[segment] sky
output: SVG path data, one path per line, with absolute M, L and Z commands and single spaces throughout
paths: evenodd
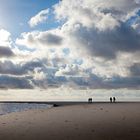
M 140 89 L 140 0 L 75 0 L 9 0 L 0 0 L 0 88 L 3 89 L 57 89 L 66 88 L 96 90 L 111 90 L 124 91 L 128 92 L 130 90 L 138 94 Z

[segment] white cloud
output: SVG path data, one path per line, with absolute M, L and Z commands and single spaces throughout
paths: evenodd
M 62 41 L 63 41 L 63 37 L 59 29 L 55 29 L 57 30 L 53 29 L 55 30 L 43 31 L 41 32 L 37 31 L 25 33 L 22 33 L 21 38 L 17 38 L 16 41 L 17 44 L 20 45 L 26 46 L 30 48 L 42 49 L 43 47 L 43 49 L 61 45 Z
M 120 26 L 120 24 L 116 19 L 111 16 L 111 14 L 108 14 L 104 16 L 103 17 L 100 21 L 100 22 L 97 23 L 96 27 L 101 31 L 107 30 L 107 29 L 111 30 L 118 26 Z
M 62 26 L 52 30 L 42 31 L 35 31 L 21 34 L 23 35 L 15 41 L 18 45 L 22 45 L 36 50 L 33 54 L 35 58 L 46 58 L 47 62 L 40 62 L 46 65 L 55 68 L 55 72 L 45 75 L 46 71 L 45 69 L 38 70 L 33 73 L 34 80 L 38 80 L 37 85 L 42 84 L 44 88 L 46 84 L 54 84 L 58 85 L 71 82 L 77 85 L 83 85 L 88 86 L 92 88 L 119 88 L 138 87 L 138 80 L 136 77 L 132 77 L 129 73 L 129 68 L 135 64 L 135 63 L 139 63 L 140 58 L 138 54 L 139 54 L 140 50 L 140 36 L 138 30 L 136 30 L 138 26 L 138 21 L 133 26 L 128 24 L 128 20 L 130 20 L 134 15 L 135 17 L 137 12 L 140 7 L 140 3 L 133 0 L 110 0 L 106 1 L 102 0 L 87 0 L 89 1 L 81 0 L 72 0 L 70 1 L 66 0 L 61 1 L 53 7 L 57 20 L 62 20 L 63 24 Z M 62 51 L 63 48 L 68 48 L 71 53 L 63 55 Z M 74 61 L 79 59 L 82 59 L 82 64 L 76 65 Z M 36 25 L 39 23 L 38 21 Z
M 75 77 L 80 77 L 78 76 L 82 77 L 85 77 L 89 75 L 85 74 L 87 73 L 83 71 L 85 70 L 79 67 L 81 66 L 74 64 L 72 65 L 67 65 L 64 67 L 60 67 L 60 68 L 55 74 L 55 76 L 65 76 L 70 77 L 68 76 Z
M 97 1 L 99 0 L 87 0 L 89 1 L 80 0 L 74 1 L 76 0 L 66 1 L 68 0 L 64 0 L 60 2 L 58 3 L 60 4 L 56 4 L 54 8 L 55 8 L 56 19 L 61 20 L 66 19 L 74 23 L 80 23 L 84 26 L 95 26 L 100 22 L 103 20 L 104 16 L 106 17 L 107 14 L 110 14 L 110 16 L 113 20 L 114 18 L 113 23 L 115 19 L 117 20 L 116 22 L 120 21 L 124 21 L 128 19 L 130 16 L 134 15 L 136 11 L 138 11 L 140 4 L 135 2 L 134 0 L 113 0 L 115 1 L 109 0 L 105 1 L 103 0 Z M 107 26 L 112 24 L 112 22 L 108 22 L 108 24 Z M 99 25 L 98 28 L 99 29 L 100 29 Z
M 41 23 L 46 21 L 48 17 L 49 11 L 49 9 L 45 9 L 45 10 L 40 11 L 38 14 L 31 18 L 29 22 L 28 22 L 31 27 L 34 27 Z
M 6 59 L 5 58 L 13 57 L 14 55 L 14 53 L 11 46 L 12 46 L 12 42 L 13 44 L 11 37 L 11 33 L 4 29 L 0 29 L 0 58 L 4 59 L 2 58 Z
M 2 29 L 0 29 L 0 46 L 9 46 L 11 42 L 11 33 L 6 30 Z
M 137 17 L 132 25 L 133 28 L 139 33 L 140 33 L 140 16 L 137 16 Z

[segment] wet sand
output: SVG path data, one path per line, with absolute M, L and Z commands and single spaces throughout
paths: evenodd
M 89 104 L 73 105 L 56 107 L 48 109 L 31 110 L 20 112 L 12 113 L 5 115 L 0 116 L 0 140 L 58 140 L 140 140 L 140 103 L 97 103 L 93 104 Z

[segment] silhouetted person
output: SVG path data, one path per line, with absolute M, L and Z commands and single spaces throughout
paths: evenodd
M 110 101 L 112 104 L 112 97 L 110 97 Z
M 114 96 L 113 98 L 113 102 L 115 103 L 116 102 L 116 98 Z
M 92 98 L 89 98 L 88 101 L 88 103 L 92 103 Z

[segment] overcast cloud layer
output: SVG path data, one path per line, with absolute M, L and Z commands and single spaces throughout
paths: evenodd
M 8 31 L 1 29 L 0 33 L 0 86 L 3 88 L 40 88 L 59 87 L 63 86 L 77 88 L 106 89 L 117 89 L 121 88 L 136 89 L 140 89 L 140 21 L 140 0 L 82 0 L 63 0 L 49 9 L 45 9 L 41 11 L 36 15 L 35 15 L 27 22 L 32 28 L 40 24 L 44 24 L 48 18 L 48 14 L 53 14 L 60 26 L 50 30 L 25 32 L 13 42 L 10 36 L 12 36 Z

